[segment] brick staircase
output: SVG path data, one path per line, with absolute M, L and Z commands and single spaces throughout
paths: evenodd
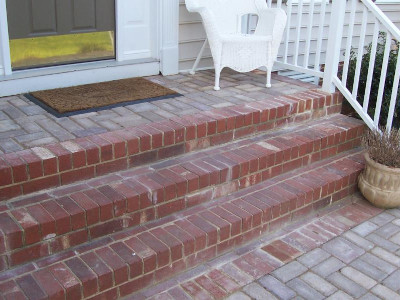
M 364 129 L 363 123 L 339 114 L 342 98 L 339 94 L 325 94 L 317 89 L 265 101 L 259 101 L 170 120 L 8 154 L 0 155 L 0 206 L 0 293 L 6 299 L 78 299 L 82 298 L 113 299 L 126 296 L 214 258 L 265 233 L 273 231 L 290 222 L 352 194 L 356 189 L 356 179 L 363 166 L 359 139 Z

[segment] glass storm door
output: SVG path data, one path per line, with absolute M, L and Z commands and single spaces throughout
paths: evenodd
M 11 63 L 13 70 L 33 68 L 73 63 L 110 59 L 115 58 L 115 0 L 6 0 L 10 43 Z

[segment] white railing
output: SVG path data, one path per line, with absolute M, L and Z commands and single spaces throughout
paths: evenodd
M 285 10 L 288 16 L 287 29 L 285 34 L 280 57 L 276 63 L 276 67 L 285 69 L 289 69 L 319 78 L 323 78 L 324 73 L 320 70 L 321 56 L 323 49 L 322 47 L 324 38 L 324 27 L 327 15 L 327 7 L 331 1 L 327 0 L 288 0 L 284 6 L 281 1 L 278 0 L 276 6 Z M 317 37 L 313 36 L 312 31 L 317 31 Z M 272 0 L 267 3 L 271 5 Z M 315 44 L 313 48 L 311 44 Z M 300 50 L 303 46 L 303 51 Z
M 354 74 L 354 81 L 349 83 L 348 79 L 350 60 L 350 54 L 349 49 L 352 44 L 356 5 L 357 0 L 350 0 L 350 16 L 343 70 L 341 78 L 337 75 L 339 60 L 337 56 L 334 52 L 340 52 L 340 43 L 344 25 L 343 21 L 346 8 L 346 2 L 338 0 L 333 3 L 333 17 L 337 17 L 337 21 L 331 28 L 332 36 L 340 37 L 332 48 L 328 47 L 327 58 L 331 55 L 335 59 L 325 62 L 332 65 L 330 74 L 325 74 L 323 89 L 328 90 L 332 82 L 338 88 L 368 126 L 372 129 L 376 129 L 380 125 L 382 120 L 386 120 L 385 125 L 388 130 L 392 128 L 398 96 L 400 75 L 400 54 L 395 57 L 391 56 L 394 41 L 400 42 L 400 31 L 374 3 L 370 0 L 363 0 L 361 30 L 357 49 L 356 64 Z M 375 65 L 377 62 L 376 55 L 379 50 L 378 45 L 380 32 L 384 33 L 382 49 L 383 53 L 382 64 L 378 83 L 375 81 L 378 86 L 378 94 L 372 105 L 370 94 L 372 88 Z M 373 18 L 374 28 L 369 57 L 365 55 L 365 41 L 367 24 L 369 16 Z M 360 99 L 360 81 L 363 59 L 369 59 L 363 62 L 368 64 L 367 77 L 365 85 L 365 90 L 361 91 L 364 97 Z M 388 84 L 388 67 L 391 59 L 397 60 L 392 85 Z M 382 110 L 383 105 L 389 104 L 389 108 L 387 112 Z M 383 100 L 386 95 L 390 98 L 389 103 L 384 103 Z M 372 107 L 373 115 L 370 108 Z
M 331 92 L 337 87 L 360 116 L 371 129 L 375 129 L 384 121 L 386 128 L 391 129 L 396 111 L 396 104 L 400 99 L 398 99 L 400 72 L 400 56 L 393 58 L 393 41 L 400 42 L 400 31 L 375 4 L 372 0 L 321 0 L 289 0 L 284 5 L 278 0 L 275 5 L 269 0 L 267 4 L 284 8 L 288 16 L 288 22 L 286 34 L 281 50 L 281 56 L 276 64 L 279 67 L 305 73 L 323 79 L 323 90 Z M 377 59 L 376 53 L 380 48 L 383 56 L 381 71 L 378 80 L 373 76 Z M 387 82 L 388 66 L 391 59 L 397 59 L 394 75 L 390 79 L 393 83 L 391 87 Z M 386 37 L 383 47 L 378 44 L 380 32 L 384 33 Z M 378 86 L 377 95 L 373 100 L 370 96 L 371 90 Z M 323 31 L 329 17 L 329 34 Z M 323 72 L 321 69 L 322 55 L 326 56 L 324 60 L 325 66 Z M 366 56 L 366 45 L 370 45 L 371 55 Z M 366 34 L 372 32 L 368 25 L 373 26 L 373 35 Z M 343 70 L 339 73 L 339 66 L 343 62 Z M 382 105 L 389 106 L 388 110 L 382 110 Z M 361 86 L 360 80 L 366 77 Z M 327 11 L 329 6 L 330 12 L 330 19 Z M 325 38 L 327 45 L 322 46 Z M 353 82 L 349 82 L 350 78 L 354 78 Z M 358 17 L 361 12 L 363 17 Z M 364 96 L 360 100 L 360 94 Z M 304 59 L 299 59 L 302 55 Z

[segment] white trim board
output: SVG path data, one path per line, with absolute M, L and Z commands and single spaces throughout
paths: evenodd
M 160 64 L 157 60 L 151 62 L 136 64 L 128 64 L 85 69 L 72 69 L 68 71 L 56 73 L 44 74 L 26 77 L 17 74 L 5 77 L 0 83 L 0 97 L 4 96 L 13 95 L 41 90 L 65 87 L 122 79 L 126 78 L 159 74 Z

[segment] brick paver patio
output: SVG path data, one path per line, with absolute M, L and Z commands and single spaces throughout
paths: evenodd
M 241 74 L 228 70 L 223 72 L 221 84 L 222 90 L 217 92 L 213 91 L 213 84 L 214 76 L 212 71 L 202 71 L 193 76 L 185 74 L 164 77 L 159 75 L 146 78 L 174 90 L 185 96 L 172 99 L 161 100 L 148 103 L 137 104 L 96 112 L 89 113 L 63 118 L 56 118 L 28 100 L 22 95 L 0 98 L 0 154 L 14 152 L 29 148 L 91 135 L 149 123 L 169 119 L 173 117 L 194 114 L 198 112 L 236 105 L 285 94 L 290 94 L 307 90 L 316 86 L 273 74 L 272 89 L 264 88 L 265 74 L 256 72 Z
M 130 299 L 224 299 L 235 300 L 270 299 L 400 299 L 400 209 L 382 211 L 371 206 L 359 195 L 354 195 L 298 223 L 292 224 L 251 244 L 235 250 L 206 264 L 184 273 L 168 281 L 134 295 Z

